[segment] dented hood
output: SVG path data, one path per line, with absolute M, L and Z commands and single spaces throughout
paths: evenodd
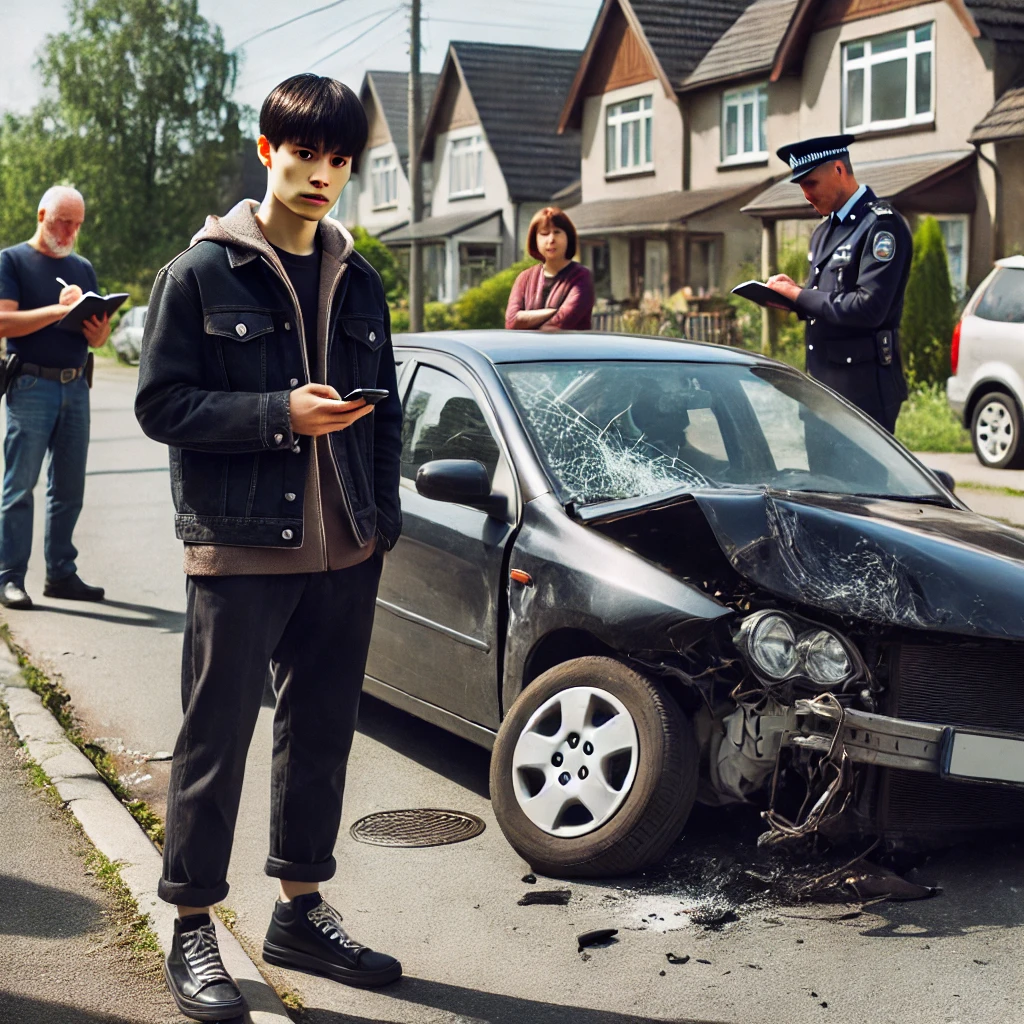
M 881 624 L 995 638 L 1024 639 L 1024 533 L 968 511 L 911 502 L 848 496 L 765 491 L 723 492 L 701 491 L 692 494 L 707 519 L 722 550 L 736 571 L 770 592 L 793 601 Z

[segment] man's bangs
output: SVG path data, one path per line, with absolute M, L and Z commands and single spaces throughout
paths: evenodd
M 307 73 L 294 76 L 277 86 L 265 100 L 260 115 L 260 131 L 276 149 L 285 143 L 307 145 L 322 151 L 348 156 L 358 156 L 365 146 L 368 133 L 367 119 L 361 102 L 353 91 L 337 80 Z

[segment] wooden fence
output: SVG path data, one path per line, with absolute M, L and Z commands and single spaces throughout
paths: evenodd
M 718 311 L 677 313 L 667 311 L 659 314 L 644 314 L 636 310 L 594 312 L 593 317 L 593 331 L 655 335 L 718 344 L 733 345 L 738 344 L 738 333 L 732 313 Z

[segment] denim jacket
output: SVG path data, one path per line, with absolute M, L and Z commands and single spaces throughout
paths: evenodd
M 222 218 L 210 218 L 190 248 L 170 262 L 156 277 L 146 320 L 135 412 L 146 435 L 170 447 L 171 480 L 177 536 L 186 542 L 265 548 L 300 548 L 312 522 L 322 531 L 322 519 L 304 507 L 307 472 L 335 472 L 356 543 L 366 546 L 376 537 L 390 550 L 400 534 L 399 471 L 402 413 L 397 391 L 388 309 L 378 273 L 352 248 L 350 235 L 332 220 L 321 223 L 324 260 L 317 331 L 327 364 L 311 374 L 303 336 L 314 325 L 303 325 L 298 303 L 280 261 L 254 221 L 255 203 L 246 200 Z M 390 395 L 349 429 L 329 434 L 329 466 L 318 467 L 312 440 L 292 433 L 289 411 L 290 391 L 312 380 L 329 383 L 342 395 L 357 387 L 387 388 Z

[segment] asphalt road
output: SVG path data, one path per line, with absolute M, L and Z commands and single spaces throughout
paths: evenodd
M 758 819 L 748 812 L 700 811 L 664 867 L 645 876 L 602 883 L 521 882 L 527 867 L 507 846 L 489 809 L 486 752 L 366 697 L 350 765 L 337 877 L 324 888 L 359 940 L 400 956 L 407 977 L 385 991 L 356 991 L 313 977 L 270 969 L 271 980 L 293 991 L 307 1008 L 306 1024 L 574 1021 L 580 1024 L 631 1024 L 644 1020 L 838 1022 L 891 1021 L 913 1024 L 1019 1021 L 1024 990 L 1024 863 L 1013 844 L 986 844 L 936 855 L 916 869 L 919 880 L 944 887 L 943 895 L 923 902 L 878 904 L 859 913 L 830 903 L 785 904 L 776 889 L 743 873 L 779 870 L 779 863 L 755 847 Z M 44 600 L 38 553 L 27 581 L 37 609 L 6 614 L 15 635 L 40 662 L 61 674 L 89 735 L 130 751 L 171 750 L 179 722 L 178 679 L 184 591 L 179 545 L 173 537 L 165 452 L 141 436 L 132 415 L 133 371 L 110 367 L 97 371 L 86 506 L 77 535 L 82 577 L 107 586 L 110 600 L 94 607 Z M 269 804 L 270 708 L 264 709 L 251 747 L 226 904 L 236 912 L 243 941 L 259 949 L 277 886 L 263 874 Z M 442 806 L 479 814 L 488 827 L 476 840 L 444 848 L 402 850 L 360 845 L 347 832 L 353 821 L 373 810 Z M 157 802 L 167 768 L 125 755 L 131 781 Z M 568 906 L 517 906 L 524 891 L 565 886 L 572 894 Z M 714 931 L 692 922 L 694 909 L 727 904 L 739 918 Z M 619 928 L 615 943 L 580 954 L 574 936 L 598 926 Z M 668 952 L 692 958 L 685 964 L 668 963 Z

